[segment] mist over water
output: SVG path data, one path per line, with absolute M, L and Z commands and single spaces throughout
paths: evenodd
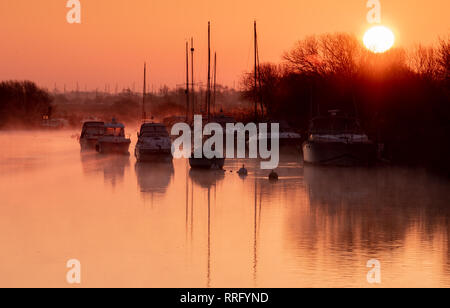
M 450 208 L 449 181 L 419 169 L 386 167 L 369 169 L 360 169 L 303 166 L 300 153 L 293 150 L 280 154 L 279 182 L 271 183 L 267 178 L 269 171 L 259 170 L 260 162 L 256 160 L 227 160 L 224 172 L 190 170 L 187 160 L 174 160 L 172 164 L 136 164 L 134 156 L 102 156 L 95 153 L 81 153 L 76 139 L 71 137 L 78 131 L 34 132 L 0 132 L 0 177 L 0 287 L 66 287 L 66 261 L 77 258 L 82 264 L 82 287 L 368 287 L 366 262 L 374 258 L 382 262 L 382 287 L 450 287 L 450 252 L 449 248 Z M 249 176 L 241 179 L 236 172 L 244 163 L 249 170 Z M 126 130 L 132 137 L 131 154 L 136 142 L 136 130 Z

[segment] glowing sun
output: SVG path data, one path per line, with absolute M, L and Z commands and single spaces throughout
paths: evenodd
M 387 51 L 392 48 L 395 42 L 395 37 L 393 32 L 389 28 L 382 26 L 376 26 L 369 29 L 365 34 L 363 40 L 365 47 L 375 53 L 383 53 Z

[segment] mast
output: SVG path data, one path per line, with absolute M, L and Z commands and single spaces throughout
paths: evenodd
M 211 95 L 211 47 L 211 26 L 209 21 L 208 23 L 208 64 L 207 91 L 207 100 L 206 98 L 207 104 L 207 108 L 208 122 L 210 119 L 210 115 Z
M 186 122 L 188 122 L 189 118 L 189 104 L 190 100 L 189 89 L 189 44 L 190 43 L 186 42 Z
M 146 91 L 146 62 L 144 62 L 144 74 L 143 89 L 143 93 L 142 110 L 142 120 L 145 121 L 146 117 L 145 107 Z
M 255 20 L 254 25 L 254 48 L 255 66 L 254 79 L 255 79 L 254 83 L 255 87 L 254 91 L 255 99 L 255 116 L 257 119 L 258 115 L 258 102 L 260 105 L 261 115 L 264 116 L 264 110 L 262 92 L 260 65 L 259 56 L 258 40 L 256 22 Z
M 214 67 L 213 84 L 213 109 L 215 113 L 216 111 L 216 77 L 217 59 L 217 54 L 215 51 L 214 58 Z
M 258 81 L 257 83 L 258 78 L 257 69 L 257 24 L 255 19 L 254 24 L 254 103 L 255 119 L 259 118 L 258 117 L 258 113 L 257 106 L 258 102 L 257 95 L 257 89 Z
M 194 79 L 194 50 L 195 52 L 194 45 L 194 41 L 192 37 L 191 40 L 191 71 L 192 93 L 192 118 L 194 118 L 195 110 L 195 96 Z

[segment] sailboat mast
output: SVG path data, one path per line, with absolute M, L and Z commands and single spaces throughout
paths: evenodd
M 210 115 L 211 95 L 211 29 L 210 22 L 208 22 L 208 64 L 207 91 L 207 104 L 208 122 L 210 119 Z
M 216 112 L 216 82 L 217 64 L 217 54 L 215 51 L 214 58 L 214 69 L 213 86 L 213 104 L 214 112 Z
M 145 107 L 146 91 L 146 62 L 144 62 L 144 74 L 143 89 L 143 93 L 142 110 L 142 120 L 145 121 L 146 117 Z
M 259 118 L 258 117 L 258 113 L 257 106 L 258 102 L 257 95 L 258 76 L 257 71 L 257 28 L 256 19 L 254 22 L 254 97 L 255 119 Z
M 194 117 L 195 111 L 195 97 L 194 78 L 194 50 L 195 52 L 194 45 L 194 41 L 192 37 L 191 40 L 191 75 L 192 89 L 191 87 L 192 93 L 192 118 Z
M 189 89 L 189 44 L 190 43 L 186 42 L 186 122 L 188 122 L 189 118 L 189 104 L 190 100 Z

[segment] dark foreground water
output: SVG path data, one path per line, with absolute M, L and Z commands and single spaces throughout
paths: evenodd
M 258 170 L 259 163 L 254 161 L 227 161 L 224 172 L 190 172 L 187 160 L 175 160 L 172 165 L 150 164 L 136 165 L 134 157 L 104 157 L 94 153 L 82 155 L 76 140 L 70 137 L 77 132 L 19 132 L 0 134 L 1 153 L 0 160 L 0 287 L 66 287 L 66 261 L 77 258 L 81 263 L 83 287 L 371 287 L 366 278 L 368 260 L 377 259 L 381 263 L 382 287 L 450 287 L 450 252 L 449 248 L 450 182 L 420 170 L 396 168 L 352 169 L 304 167 L 299 154 L 293 151 L 283 154 L 279 170 L 280 180 L 274 184 L 267 180 L 267 171 Z M 243 180 L 235 173 L 244 162 L 251 173 Z

